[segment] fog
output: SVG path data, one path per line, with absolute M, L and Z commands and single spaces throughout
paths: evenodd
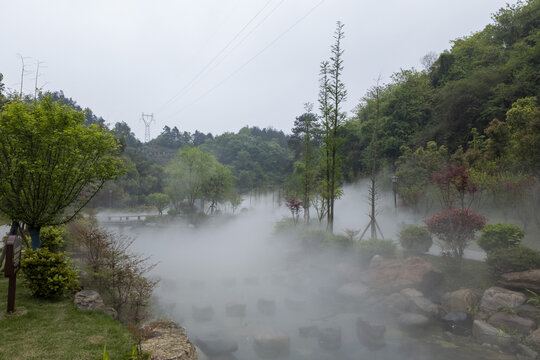
M 155 317 L 169 317 L 184 327 L 192 341 L 200 345 L 199 340 L 223 347 L 236 343 L 239 347 L 227 359 L 248 360 L 262 358 L 305 359 L 451 359 L 479 359 L 478 354 L 461 353 L 456 349 L 436 348 L 416 339 L 424 335 L 404 333 L 396 328 L 379 298 L 368 292 L 346 296 L 338 292 L 341 286 L 361 279 L 362 273 L 355 254 L 331 247 L 307 249 L 286 233 L 274 235 L 276 222 L 291 215 L 285 206 L 274 203 L 272 196 L 246 199 L 237 215 L 217 217 L 198 227 L 185 223 L 160 227 L 126 228 L 121 231 L 136 238 L 133 250 L 151 257 L 152 262 L 158 263 L 150 276 L 161 279 L 153 300 Z M 366 182 L 344 188 L 344 196 L 336 204 L 335 234 L 342 234 L 347 229 L 364 230 L 369 221 L 369 208 Z M 401 223 L 412 223 L 419 220 L 408 214 L 395 212 L 392 192 L 380 197 L 378 221 L 386 238 L 396 239 Z M 358 318 L 386 327 L 384 342 L 374 344 L 357 332 L 356 323 Z M 256 339 L 273 339 L 273 348 L 287 347 L 288 351 L 271 353 L 256 347 Z M 440 328 L 429 328 L 424 331 L 443 332 Z

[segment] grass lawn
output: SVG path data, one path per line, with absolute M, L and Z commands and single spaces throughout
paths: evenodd
M 8 279 L 3 277 L 3 272 L 0 279 L 0 332 L 2 336 L 0 343 L 0 359 L 19 360 L 43 360 L 52 359 L 56 360 L 87 359 L 102 359 L 103 347 L 107 345 L 107 351 L 113 360 L 129 358 L 134 342 L 129 331 L 121 324 L 102 312 L 86 311 L 78 310 L 71 299 L 62 299 L 51 301 L 38 299 L 31 297 L 20 276 L 17 280 L 17 288 L 15 306 L 17 311 L 22 307 L 26 308 L 27 313 L 21 316 L 4 317 L 7 305 L 7 297 Z

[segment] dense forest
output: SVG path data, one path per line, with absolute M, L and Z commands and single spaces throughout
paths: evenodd
M 108 182 L 90 204 L 95 207 L 132 207 L 152 203 L 150 194 L 165 194 L 170 201 L 179 196 L 171 174 L 177 176 L 190 156 L 203 156 L 186 150 L 196 148 L 212 157 L 204 160 L 213 170 L 188 168 L 208 180 L 192 181 L 198 192 L 194 196 L 214 204 L 227 202 L 236 203 L 242 194 L 279 189 L 290 198 L 297 198 L 311 206 L 331 208 L 323 199 L 339 197 L 342 184 L 378 174 L 383 186 L 389 186 L 390 175 L 398 175 L 400 204 L 416 209 L 429 203 L 428 190 L 433 174 L 449 166 L 464 167 L 475 184 L 494 195 L 491 201 L 507 201 L 496 196 L 500 187 L 508 187 L 515 198 L 526 198 L 525 193 L 538 186 L 540 166 L 540 0 L 533 0 L 506 6 L 492 16 L 493 21 L 481 31 L 452 41 L 452 48 L 440 54 L 430 53 L 423 58 L 423 69 L 401 69 L 392 75 L 389 84 L 375 83 L 348 117 L 341 108 L 347 92 L 340 76 L 344 65 L 341 56 L 344 50 L 340 41 L 344 34 L 343 25 L 338 23 L 330 59 L 321 63 L 319 99 L 317 105 L 306 103 L 306 112 L 291 120 L 290 134 L 271 128 L 245 127 L 234 133 L 217 134 L 182 131 L 176 127 L 165 126 L 157 137 L 146 143 L 139 141 L 125 121 L 111 125 L 88 109 L 84 109 L 61 91 L 49 93 L 53 99 L 85 112 L 86 123 L 98 125 L 113 133 L 120 143 L 121 157 L 129 169 L 121 179 Z M 10 100 L 0 77 L 0 105 Z M 219 196 L 208 191 L 215 186 L 225 187 Z M 180 210 L 182 206 L 173 203 L 170 208 Z M 207 183 L 211 177 L 214 185 Z

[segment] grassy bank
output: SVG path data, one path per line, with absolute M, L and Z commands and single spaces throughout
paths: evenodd
M 128 359 L 134 342 L 129 331 L 121 324 L 102 312 L 86 311 L 78 310 L 71 299 L 62 299 L 50 301 L 33 298 L 23 285 L 22 278 L 17 280 L 16 308 L 17 312 L 23 307 L 27 310 L 26 314 L 19 316 L 4 317 L 7 304 L 7 292 L 8 280 L 2 276 L 0 283 L 0 332 L 2 336 L 0 343 L 0 359 L 20 360 L 75 359 L 102 359 L 104 344 L 112 359 Z

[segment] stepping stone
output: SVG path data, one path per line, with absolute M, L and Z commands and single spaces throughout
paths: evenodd
M 260 358 L 265 359 L 272 359 L 289 356 L 290 350 L 290 339 L 288 335 L 282 333 L 272 332 L 267 333 L 255 335 L 253 343 L 253 348 L 255 352 Z
M 225 333 L 217 332 L 214 332 L 205 334 L 196 337 L 194 342 L 201 350 L 206 356 L 213 357 L 227 355 L 238 350 L 238 343 L 232 338 Z

